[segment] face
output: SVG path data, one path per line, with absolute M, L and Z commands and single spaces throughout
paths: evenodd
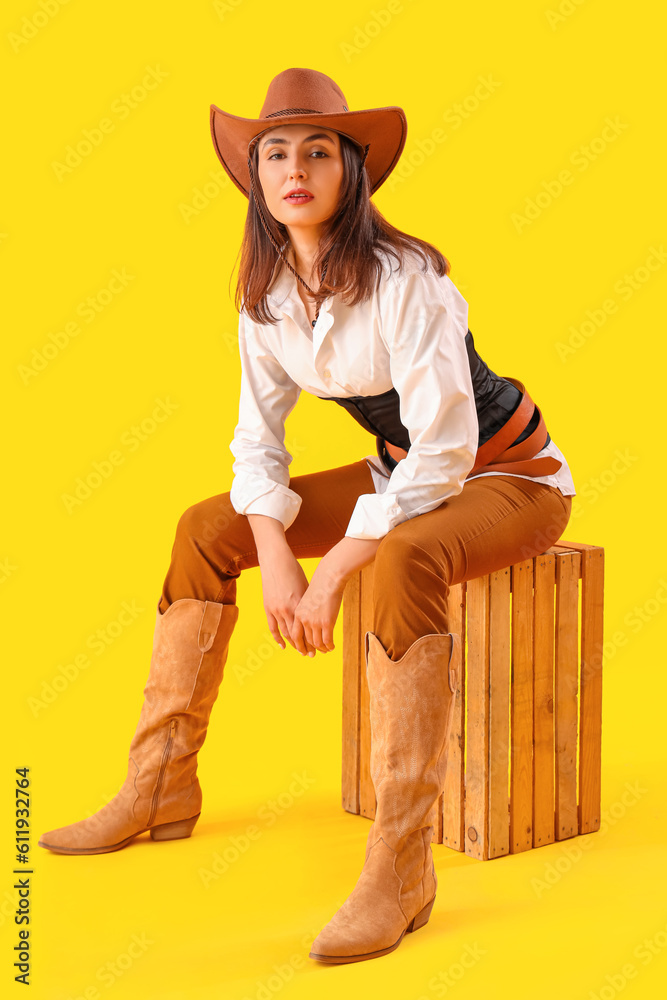
M 316 229 L 334 213 L 338 204 L 343 168 L 339 136 L 335 131 L 311 124 L 279 125 L 263 135 L 258 144 L 258 176 L 267 206 L 273 217 L 289 228 L 312 227 Z M 294 189 L 302 189 L 302 196 L 288 197 Z

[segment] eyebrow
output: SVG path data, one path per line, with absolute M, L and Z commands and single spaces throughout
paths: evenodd
M 318 139 L 324 139 L 334 144 L 334 140 L 329 136 L 324 133 L 316 133 L 307 137 L 301 141 L 306 142 Z M 290 141 L 284 138 L 267 138 L 264 142 L 262 147 L 263 149 L 270 144 L 290 144 Z

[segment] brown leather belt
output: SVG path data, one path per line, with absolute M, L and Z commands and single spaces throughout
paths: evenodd
M 523 393 L 518 407 L 504 425 L 477 450 L 475 464 L 465 478 L 488 472 L 516 474 L 531 476 L 542 476 L 554 474 L 561 468 L 561 461 L 550 456 L 534 458 L 545 446 L 548 434 L 544 418 L 522 383 L 516 379 L 504 377 Z M 386 461 L 385 452 L 396 462 L 407 456 L 407 451 L 386 441 L 379 435 L 376 440 L 379 457 Z M 536 408 L 539 415 L 538 426 L 519 444 L 512 444 L 526 428 L 532 419 Z

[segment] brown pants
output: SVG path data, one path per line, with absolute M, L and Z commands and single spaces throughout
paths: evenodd
M 391 659 L 399 659 L 416 639 L 429 633 L 448 633 L 448 598 L 451 585 L 486 574 L 541 553 L 560 538 L 569 520 L 572 501 L 556 488 L 525 479 L 503 475 L 467 480 L 460 494 L 442 503 L 438 508 L 405 521 L 390 531 L 381 541 L 375 557 L 374 584 L 374 629 Z M 159 606 L 162 613 L 177 599 L 192 598 L 227 604 L 236 603 L 236 581 L 242 570 L 259 566 L 254 539 L 247 517 L 235 512 L 228 492 L 210 497 L 187 508 L 178 521 L 175 540 Z M 375 492 L 367 462 L 363 459 L 348 465 L 291 479 L 289 487 L 303 498 L 298 516 L 284 534 L 296 558 L 320 558 L 343 537 L 359 494 Z

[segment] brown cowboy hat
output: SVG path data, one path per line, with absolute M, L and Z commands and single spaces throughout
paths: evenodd
M 408 123 L 402 108 L 394 106 L 350 112 L 344 94 L 331 78 L 316 70 L 300 68 L 290 68 L 273 77 L 258 119 L 238 117 L 223 111 L 215 105 L 210 105 L 210 127 L 215 150 L 225 170 L 241 192 L 249 198 L 250 182 L 248 163 L 250 142 L 263 132 L 276 127 L 276 118 L 291 124 L 314 123 L 344 134 L 362 147 L 369 146 L 365 164 L 371 183 L 371 194 L 376 191 L 393 170 L 405 145 Z

